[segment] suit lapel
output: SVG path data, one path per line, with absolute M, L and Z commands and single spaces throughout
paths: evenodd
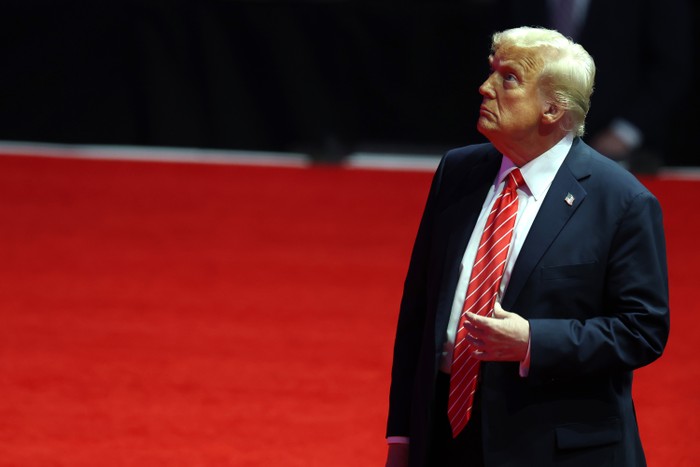
M 509 310 L 515 302 L 522 288 L 549 247 L 577 210 L 586 197 L 586 192 L 580 181 L 590 175 L 590 158 L 588 154 L 587 147 L 581 140 L 577 139 L 555 177 L 549 190 L 526 238 L 514 267 L 503 301 L 504 309 Z
M 436 343 L 442 342 L 449 317 L 460 272 L 460 265 L 466 248 L 489 189 L 492 185 L 501 163 L 501 156 L 495 152 L 488 155 L 483 162 L 473 167 L 456 186 L 450 197 L 447 208 L 439 215 L 438 228 L 447 241 L 444 256 L 442 276 L 443 280 L 440 289 L 436 320 Z

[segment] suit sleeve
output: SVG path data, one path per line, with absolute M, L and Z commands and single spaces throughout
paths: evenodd
M 420 356 L 421 345 L 427 310 L 427 280 L 432 228 L 436 202 L 440 189 L 445 162 L 444 157 L 434 176 L 413 248 L 403 291 L 394 346 L 387 430 L 387 436 L 408 436 L 412 399 L 416 370 Z
M 606 266 L 605 284 L 601 299 L 601 308 L 599 313 L 586 319 L 531 319 L 531 359 L 530 376 L 549 378 L 604 372 L 636 369 L 653 361 L 661 355 L 667 341 L 669 329 L 668 285 L 664 234 L 660 205 L 650 192 L 645 191 L 632 198 L 614 232 Z

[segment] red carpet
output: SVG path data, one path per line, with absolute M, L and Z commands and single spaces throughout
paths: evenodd
M 405 267 L 430 179 L 430 174 L 329 168 L 295 169 L 0 157 L 0 466 L 362 466 L 383 465 L 385 447 L 383 439 L 391 345 Z M 683 211 L 700 195 L 700 182 L 649 180 L 646 184 L 659 196 L 665 209 L 672 288 L 672 337 L 665 357 L 637 373 L 636 404 L 650 466 L 695 465 L 698 458 L 700 373 L 694 350 L 697 278 L 693 267 L 700 262 L 698 248 L 683 250 L 683 242 L 694 244 L 700 220 L 682 220 Z

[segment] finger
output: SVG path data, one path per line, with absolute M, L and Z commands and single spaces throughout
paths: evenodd
M 473 348 L 477 350 L 482 350 L 485 346 L 485 342 L 481 339 L 477 337 L 470 334 L 467 334 L 465 337 L 472 347 Z
M 508 311 L 504 310 L 499 302 L 496 302 L 494 306 L 494 310 L 493 317 L 497 318 L 498 319 L 502 319 L 507 318 L 510 314 Z
M 482 320 L 480 325 L 476 320 L 472 320 L 469 316 L 463 324 L 468 333 L 476 336 L 480 336 L 484 334 L 488 329 L 487 322 Z M 472 314 L 472 316 L 476 316 L 478 318 L 482 318 L 480 317 Z
M 467 321 L 465 322 L 470 322 L 475 326 L 483 326 L 488 324 L 488 320 L 490 319 L 484 316 L 478 315 L 471 312 L 466 312 L 467 317 Z

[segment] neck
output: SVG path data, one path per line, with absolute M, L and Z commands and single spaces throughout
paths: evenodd
M 538 157 L 553 147 L 567 135 L 567 132 L 559 131 L 544 135 L 540 135 L 536 138 L 526 141 L 492 141 L 495 147 L 503 154 L 507 156 L 516 166 L 521 167 L 531 161 Z

